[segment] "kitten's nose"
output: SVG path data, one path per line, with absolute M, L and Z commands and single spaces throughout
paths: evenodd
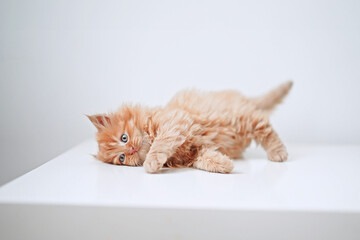
M 130 147 L 130 154 L 132 155 L 138 151 L 136 150 L 132 147 Z

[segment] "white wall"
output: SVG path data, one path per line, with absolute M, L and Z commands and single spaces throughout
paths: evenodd
M 285 142 L 300 143 L 360 143 L 360 95 L 360 1 L 352 1 L 210 1 L 202 0 L 180 1 L 149 1 L 143 0 L 115 1 L 59 1 L 38 0 L 28 1 L 2 0 L 0 4 L 0 74 L 1 140 L 0 185 L 32 169 L 87 138 L 93 137 L 95 131 L 83 114 L 114 110 L 124 101 L 134 101 L 149 104 L 163 104 L 179 89 L 193 86 L 203 89 L 238 89 L 250 95 L 260 94 L 288 79 L 294 80 L 295 84 L 289 97 L 273 116 L 273 124 Z

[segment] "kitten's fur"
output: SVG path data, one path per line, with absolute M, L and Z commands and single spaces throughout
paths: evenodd
M 285 96 L 292 86 L 292 82 L 287 82 L 262 97 L 256 98 L 247 98 L 235 91 L 208 92 L 204 93 L 193 90 L 182 91 L 175 95 L 171 101 L 163 108 L 150 108 L 138 105 L 123 105 L 116 113 L 94 115 L 88 117 L 98 130 L 97 135 L 99 150 L 96 157 L 104 162 L 120 165 L 143 166 L 147 172 L 152 173 L 158 172 L 161 167 L 192 167 L 212 172 L 229 173 L 233 168 L 232 159 L 240 158 L 242 153 L 250 144 L 253 139 L 266 150 L 269 159 L 273 161 L 285 161 L 288 155 L 285 147 L 270 124 L 268 118 L 270 112 Z M 128 140 L 125 144 L 121 139 L 124 133 L 128 136 Z

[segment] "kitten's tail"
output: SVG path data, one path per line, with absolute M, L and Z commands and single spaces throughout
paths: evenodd
M 274 109 L 277 104 L 281 103 L 284 98 L 288 93 L 292 87 L 293 83 L 292 81 L 289 81 L 282 84 L 268 93 L 260 97 L 254 98 L 252 98 L 253 103 L 255 104 L 257 108 L 266 111 L 270 111 Z

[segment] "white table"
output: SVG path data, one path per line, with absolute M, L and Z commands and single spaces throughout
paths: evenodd
M 290 157 L 287 162 L 277 163 L 268 161 L 263 150 L 259 148 L 251 148 L 245 154 L 245 160 L 235 160 L 235 167 L 232 174 L 218 174 L 192 169 L 163 169 L 160 174 L 147 174 L 142 167 L 128 167 L 106 164 L 94 159 L 90 154 L 98 151 L 95 140 L 89 140 L 0 188 L 0 239 L 166 239 L 336 239 L 360 239 L 360 145 L 344 145 L 310 146 L 288 145 Z

